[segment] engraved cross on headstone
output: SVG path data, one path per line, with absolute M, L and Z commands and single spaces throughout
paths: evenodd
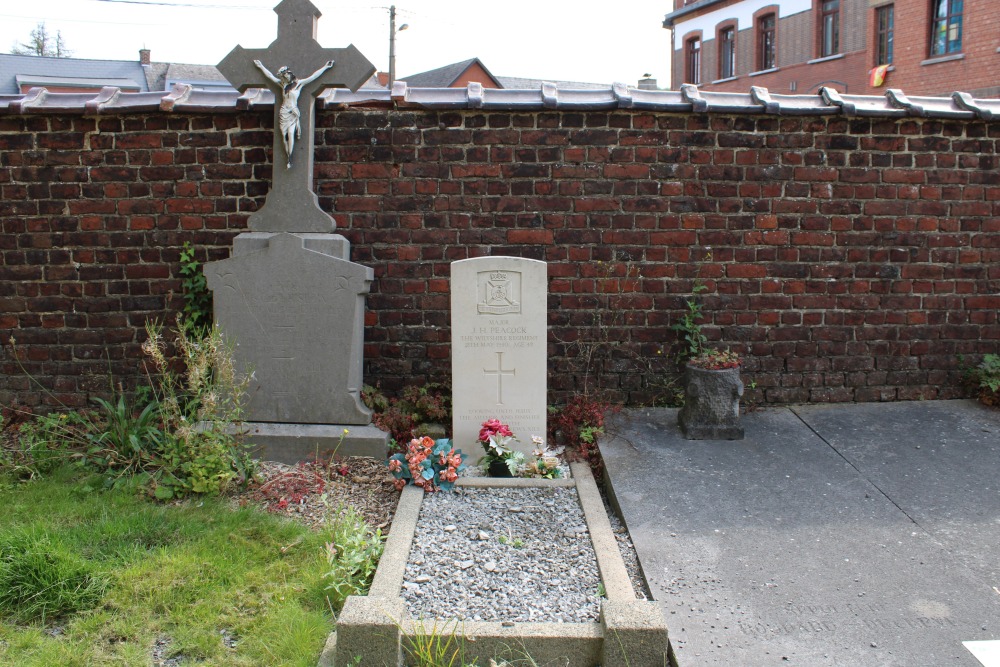
M 496 375 L 497 379 L 497 405 L 503 405 L 502 384 L 503 375 L 516 376 L 516 369 L 503 369 L 502 358 L 503 352 L 496 352 L 497 358 L 497 364 L 495 370 L 484 369 L 484 375 Z
M 353 45 L 336 49 L 322 48 L 316 40 L 317 21 L 321 14 L 310 0 L 283 0 L 273 9 L 278 15 L 278 36 L 267 49 L 245 49 L 238 45 L 218 65 L 218 69 L 234 87 L 243 93 L 249 88 L 268 88 L 275 94 L 272 186 L 264 205 L 249 218 L 249 226 L 252 231 L 277 232 L 332 232 L 336 226 L 332 218 L 320 208 L 312 186 L 314 138 L 315 97 L 328 87 L 345 87 L 355 91 L 375 73 L 375 67 Z M 286 73 L 290 71 L 297 79 L 292 79 Z

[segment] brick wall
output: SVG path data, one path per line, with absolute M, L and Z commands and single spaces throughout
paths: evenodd
M 636 404 L 664 398 L 676 323 L 697 276 L 707 284 L 705 330 L 714 343 L 746 353 L 746 377 L 756 382 L 758 398 L 770 402 L 881 400 L 954 397 L 961 394 L 958 356 L 1000 351 L 1000 196 L 1000 125 L 974 121 L 567 111 L 524 113 L 368 109 L 318 113 L 316 193 L 353 245 L 351 258 L 376 270 L 366 318 L 365 379 L 391 392 L 407 383 L 449 380 L 449 262 L 473 256 L 508 253 L 549 262 L 550 398 L 555 402 L 587 386 Z M 222 258 L 265 193 L 270 172 L 270 110 L 212 115 L 156 113 L 109 117 L 50 115 L 0 117 L 0 371 L 0 404 L 51 402 L 14 363 L 9 338 L 14 337 L 25 369 L 66 404 L 81 405 L 108 386 L 108 371 L 131 385 L 141 378 L 142 326 L 150 318 L 170 318 L 179 303 L 179 249 L 188 240 L 207 258 Z

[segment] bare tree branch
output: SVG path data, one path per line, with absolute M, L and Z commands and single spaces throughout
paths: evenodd
M 61 35 L 61 31 L 57 31 L 54 37 L 49 33 L 44 22 L 41 22 L 31 31 L 29 41 L 20 43 L 15 43 L 9 52 L 14 55 L 21 55 L 55 57 L 69 57 L 72 53 L 66 46 Z

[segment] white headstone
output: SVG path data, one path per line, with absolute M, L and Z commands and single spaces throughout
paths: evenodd
M 516 448 L 528 454 L 533 450 L 532 436 L 546 437 L 547 396 L 547 266 L 545 262 L 515 257 L 481 257 L 451 263 L 453 434 L 455 445 L 467 451 L 474 451 L 482 421 L 495 418 L 508 424 L 519 440 Z

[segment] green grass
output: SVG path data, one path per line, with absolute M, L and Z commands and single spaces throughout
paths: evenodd
M 166 656 L 183 655 L 187 665 L 315 665 L 333 623 L 324 591 L 327 568 L 322 535 L 285 520 L 250 509 L 232 510 L 225 499 L 202 498 L 168 506 L 154 504 L 126 491 L 101 491 L 102 482 L 64 468 L 44 478 L 20 484 L 0 479 L 0 633 L 0 664 L 21 666 L 148 665 L 156 640 L 170 638 Z M 236 648 L 226 647 L 222 632 L 237 638 Z

